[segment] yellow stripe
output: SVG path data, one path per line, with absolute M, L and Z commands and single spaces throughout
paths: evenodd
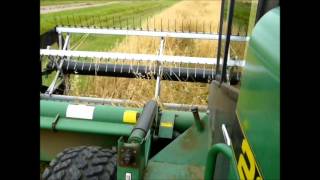
M 173 123 L 171 122 L 161 122 L 160 126 L 169 128 L 173 127 Z
M 123 122 L 126 123 L 130 123 L 135 124 L 137 121 L 138 116 L 138 112 L 136 111 L 125 111 L 123 115 Z

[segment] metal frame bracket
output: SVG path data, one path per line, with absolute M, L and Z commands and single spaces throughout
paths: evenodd
M 56 126 L 60 118 L 60 114 L 58 113 L 55 118 L 53 122 L 52 123 L 52 130 L 53 132 L 57 132 Z

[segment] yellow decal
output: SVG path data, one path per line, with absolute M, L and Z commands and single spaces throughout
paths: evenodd
M 173 127 L 173 123 L 171 122 L 161 122 L 160 126 L 169 128 Z
M 247 179 L 250 180 L 262 180 L 262 176 L 261 178 L 257 173 L 256 175 L 256 162 L 254 158 L 253 154 L 246 139 L 243 139 L 242 146 L 241 145 L 242 152 L 239 157 L 237 168 L 239 173 L 240 179 L 243 180 Z M 245 159 L 244 155 L 246 155 L 249 162 L 249 166 L 247 163 Z M 259 177 L 256 177 L 257 176 Z
M 125 111 L 123 115 L 123 122 L 126 123 L 130 123 L 135 124 L 137 121 L 138 116 L 138 112 L 136 111 Z

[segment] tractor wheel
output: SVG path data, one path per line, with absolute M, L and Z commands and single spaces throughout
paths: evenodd
M 117 160 L 116 151 L 108 149 L 102 149 L 101 147 L 93 146 L 82 146 L 78 147 L 68 148 L 62 152 L 57 155 L 56 158 L 51 161 L 49 167 L 46 168 L 42 175 L 42 179 L 47 180 L 87 180 L 92 179 L 111 180 L 116 179 L 116 164 Z

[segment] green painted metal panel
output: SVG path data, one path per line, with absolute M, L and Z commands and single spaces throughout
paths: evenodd
M 41 116 L 54 117 L 58 114 L 60 114 L 60 117 L 65 117 L 66 115 L 66 110 L 69 104 L 70 103 L 64 102 L 50 101 L 44 100 L 40 100 L 40 114 Z
M 177 164 L 200 165 L 205 165 L 207 156 L 208 149 L 210 148 L 211 143 L 211 132 L 210 127 L 208 124 L 208 117 L 206 116 L 201 119 L 204 125 L 204 130 L 201 132 L 198 131 L 194 124 L 188 129 L 163 149 L 150 160 L 151 161 L 171 163 Z
M 204 166 L 193 165 L 185 164 L 179 164 L 160 162 L 158 162 L 150 161 L 147 168 L 145 171 L 144 178 L 146 180 L 203 180 L 204 178 Z
M 175 114 L 170 114 L 166 113 L 168 114 L 163 114 L 160 119 L 159 132 L 159 137 L 161 138 L 165 138 L 172 139 L 173 133 L 174 124 L 175 118 Z
M 139 176 L 138 170 L 134 168 L 119 168 L 118 166 L 117 171 L 117 180 L 126 180 L 126 175 L 127 173 L 130 174 L 131 179 L 133 180 L 137 180 L 142 179 Z
M 262 172 L 261 172 L 265 179 L 280 179 L 280 26 L 280 8 L 278 7 L 270 11 L 261 18 L 256 25 L 252 33 L 249 44 L 246 64 L 243 75 L 239 98 L 237 106 L 237 114 L 243 130 L 255 157 L 256 161 Z
M 118 141 L 118 153 L 117 158 L 118 156 L 117 173 L 117 179 L 120 180 L 126 180 L 127 178 L 126 177 L 128 173 L 130 175 L 130 179 L 134 180 L 138 180 L 142 179 L 143 175 L 143 171 L 145 168 L 145 160 L 146 156 L 145 145 L 146 141 L 144 141 L 138 144 L 139 143 L 126 143 L 123 137 L 120 137 Z M 124 158 L 126 150 L 127 149 L 131 149 L 137 152 L 135 153 L 134 157 L 134 161 L 129 164 L 130 165 L 126 164 L 126 165 L 122 162 Z M 147 138 L 151 139 L 150 138 L 150 130 L 148 134 L 147 133 Z
M 105 105 L 97 105 L 94 110 L 93 117 L 93 121 L 109 122 L 116 123 L 124 123 L 123 120 L 123 116 L 124 112 L 130 110 L 137 111 L 140 113 L 142 112 L 142 108 L 127 108 L 115 106 Z M 40 114 L 41 116 L 50 117 L 55 117 L 59 112 L 59 114 L 61 118 L 65 118 L 66 117 L 66 113 L 68 106 L 70 103 L 55 101 L 45 100 L 41 100 L 40 103 Z M 179 111 L 164 111 L 163 110 L 162 115 L 166 116 L 169 115 L 174 115 L 176 116 L 175 121 L 175 125 L 174 129 L 178 130 L 178 131 L 182 132 L 187 129 L 194 123 L 194 119 L 192 114 L 191 112 Z M 200 117 L 204 117 L 207 113 L 199 113 Z
M 101 122 L 88 120 L 72 119 L 64 118 L 60 118 L 57 123 L 56 128 L 59 131 L 67 131 L 74 132 L 87 133 L 100 134 L 113 135 L 122 136 L 120 135 L 128 136 L 131 132 L 134 126 L 130 125 L 114 123 Z M 54 122 L 55 118 L 51 117 L 40 116 L 40 128 L 43 129 L 52 129 L 52 123 Z
M 175 129 L 181 132 L 189 128 L 194 122 L 195 121 L 193 115 L 191 111 L 190 112 L 180 111 L 164 111 L 163 110 L 162 115 L 172 114 L 170 115 L 176 115 L 175 120 L 175 125 L 174 129 Z M 199 113 L 200 118 L 204 118 L 202 117 L 206 116 L 206 113 L 200 112 Z
M 142 111 L 142 109 L 134 108 L 128 108 L 111 106 L 101 105 L 97 105 L 96 107 L 95 105 L 94 115 L 93 119 L 96 121 L 104 121 L 108 120 L 108 122 L 121 123 L 123 123 L 123 116 L 124 112 L 130 110 L 137 111 L 141 113 Z
M 94 107 L 93 120 L 96 121 L 109 122 L 118 123 L 123 123 L 123 115 L 125 111 L 131 110 L 141 112 L 142 110 L 143 109 L 132 108 L 128 108 L 104 105 L 98 105 Z M 66 117 L 66 113 L 67 109 L 70 104 L 70 103 L 56 101 L 42 100 L 40 102 L 40 115 L 43 116 L 55 116 L 59 113 L 61 118 L 62 117 Z

